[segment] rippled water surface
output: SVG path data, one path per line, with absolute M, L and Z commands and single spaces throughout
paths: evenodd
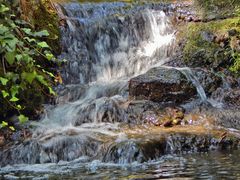
M 23 179 L 74 179 L 240 179 L 240 165 L 239 161 L 240 157 L 240 150 L 235 151 L 215 152 L 198 154 L 176 155 L 170 155 L 163 157 L 158 160 L 142 164 L 136 163 L 118 165 L 120 164 L 102 163 L 100 161 L 86 162 L 88 158 L 81 158 L 72 162 L 61 162 L 57 164 L 33 165 L 20 165 L 12 167 L 9 166 L 1 169 L 0 172 L 2 178 L 7 178 L 12 176 L 19 177 Z

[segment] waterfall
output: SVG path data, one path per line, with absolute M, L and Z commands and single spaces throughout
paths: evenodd
M 205 92 L 201 84 L 198 80 L 197 77 L 196 78 L 190 68 L 186 67 L 184 68 L 176 68 L 179 70 L 187 77 L 189 81 L 193 83 L 194 87 L 195 86 L 199 96 L 201 98 L 202 102 L 206 102 L 207 101 L 207 97 Z
M 58 169 L 61 167 L 71 171 L 85 165 L 84 163 L 90 163 L 92 168 L 105 163 L 112 163 L 111 165 L 125 165 L 131 163 L 140 163 L 141 166 L 150 161 L 158 159 L 162 156 L 179 151 L 201 151 L 202 147 L 207 149 L 212 146 L 222 145 L 223 138 L 220 143 L 208 134 L 195 134 L 194 126 L 181 126 L 176 132 L 163 127 L 155 127 L 164 125 L 165 114 L 171 113 L 163 107 L 177 105 L 184 108 L 200 102 L 210 102 L 203 88 L 207 89 L 206 82 L 202 84 L 199 82 L 210 74 L 205 74 L 201 77 L 197 77 L 195 69 L 170 67 L 164 67 L 165 62 L 170 59 L 174 49 L 175 39 L 175 31 L 170 21 L 168 9 L 163 5 L 150 6 L 146 5 L 129 8 L 127 3 L 65 3 L 57 7 L 62 17 L 66 20 L 65 26 L 61 26 L 62 40 L 62 52 L 59 58 L 68 60 L 61 71 L 65 83 L 55 88 L 58 94 L 56 105 L 46 105 L 45 113 L 40 122 L 32 122 L 32 137 L 19 144 L 15 144 L 0 152 L 0 166 L 23 164 L 34 164 L 35 167 L 48 168 L 49 164 Z M 140 77 L 140 86 L 135 86 L 134 90 L 141 92 L 145 98 L 132 99 L 130 85 L 132 80 Z M 181 128 L 189 129 L 186 134 Z M 24 165 L 23 171 L 30 167 Z M 156 125 L 151 127 L 147 123 Z M 148 95 L 155 99 L 149 99 Z M 198 93 L 199 99 L 195 98 Z M 227 138 L 225 143 L 229 144 Z M 35 164 L 43 164 L 38 166 Z
M 64 49 L 60 58 L 64 58 L 68 60 L 68 67 L 62 71 L 65 82 L 69 84 L 87 84 L 92 82 L 109 81 L 115 80 L 121 78 L 128 78 L 132 76 L 137 75 L 146 71 L 152 66 L 157 63 L 162 62 L 166 59 L 170 50 L 170 46 L 174 39 L 174 33 L 169 20 L 161 9 L 149 9 L 145 8 L 140 10 L 130 11 L 124 10 L 124 16 L 122 12 L 126 4 L 122 3 L 115 3 L 87 4 L 71 3 L 63 6 L 66 12 L 68 28 L 62 29 L 62 42 Z
M 66 12 L 67 19 L 70 25 L 62 30 L 63 36 L 62 42 L 65 49 L 60 57 L 69 60 L 66 69 L 63 69 L 64 79 L 67 84 L 76 83 L 82 84 L 86 87 L 84 93 L 73 102 L 68 102 L 55 108 L 49 112 L 43 120 L 42 124 L 46 124 L 47 127 L 65 126 L 69 125 L 76 126 L 86 123 L 115 122 L 126 122 L 127 120 L 125 113 L 121 106 L 127 101 L 127 85 L 130 78 L 145 72 L 155 65 L 160 65 L 164 63 L 169 56 L 174 38 L 174 33 L 169 20 L 165 13 L 160 9 L 153 9 L 145 8 L 138 12 L 125 12 L 127 15 L 119 15 L 115 16 L 114 13 L 119 12 L 118 8 L 125 4 L 117 3 L 89 4 L 70 3 L 63 6 Z M 79 86 L 74 87 L 79 89 Z

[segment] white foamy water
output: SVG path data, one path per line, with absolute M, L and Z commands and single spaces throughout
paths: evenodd
M 93 43 L 93 47 L 98 61 L 92 65 L 91 73 L 87 74 L 80 74 L 80 77 L 95 75 L 96 79 L 88 85 L 88 87 L 83 95 L 76 101 L 67 103 L 63 105 L 59 105 L 48 113 L 46 115 L 41 124 L 41 128 L 45 127 L 47 129 L 60 127 L 77 126 L 83 123 L 100 123 L 104 121 L 110 122 L 123 121 L 127 120 L 122 107 L 127 100 L 125 93 L 129 78 L 145 72 L 157 64 L 161 66 L 169 56 L 169 52 L 174 41 L 175 37 L 169 19 L 163 11 L 151 10 L 149 9 L 139 13 L 146 27 L 142 27 L 145 32 L 143 34 L 145 38 L 139 36 L 139 29 L 133 29 L 131 37 L 123 31 L 117 31 L 115 27 L 109 27 L 113 29 L 105 31 L 115 31 L 112 35 L 116 35 L 114 40 L 116 45 L 115 49 L 108 49 L 112 47 L 113 40 L 110 33 L 101 32 Z M 138 41 L 137 45 L 132 45 L 133 40 L 129 38 L 137 38 L 133 41 Z M 132 21 L 138 21 L 134 16 Z

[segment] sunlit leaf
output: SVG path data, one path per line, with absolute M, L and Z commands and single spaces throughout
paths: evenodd
M 18 98 L 14 96 L 15 97 L 13 97 L 8 101 L 12 102 L 16 102 L 20 100 Z
M 2 24 L 0 24 L 0 35 L 3 35 L 7 32 L 9 32 L 9 28 L 5 26 Z
M 48 87 L 49 91 L 49 93 L 55 96 L 56 94 L 51 87 Z
M 2 129 L 3 128 L 8 126 L 8 122 L 2 121 L 1 124 Z
M 19 111 L 20 109 L 21 111 L 22 107 L 21 105 L 17 105 L 16 107 Z
M 24 72 L 21 74 L 21 77 L 27 81 L 27 82 L 31 84 L 33 80 L 34 80 L 36 76 L 36 72 L 34 71 L 30 73 Z
M 54 55 L 49 53 L 47 53 L 46 56 L 48 60 L 50 60 L 54 58 Z
M 4 13 L 10 10 L 9 9 L 9 8 L 2 4 L 1 3 L 0 9 L 0 13 Z
M 49 36 L 49 34 L 47 30 L 42 30 L 44 31 L 35 32 L 33 35 L 37 37 Z
M 1 91 L 4 98 L 8 97 L 9 95 L 9 93 L 4 90 Z
M 4 85 L 5 86 L 9 80 L 5 78 L 1 77 L 0 76 L 0 80 L 3 86 Z
M 40 83 L 46 86 L 47 86 L 47 82 L 45 80 L 43 76 L 39 75 L 37 75 L 36 78 Z
M 31 29 L 27 28 L 22 28 L 22 29 L 26 34 L 31 35 L 32 33 L 31 34 Z
M 9 126 L 9 128 L 10 130 L 15 131 L 15 128 L 13 126 Z
M 47 74 L 51 77 L 54 78 L 55 77 L 54 74 L 43 69 L 42 70 L 43 72 Z
M 25 116 L 22 114 L 18 116 L 19 122 L 22 124 L 28 121 L 29 118 Z
M 41 48 L 49 48 L 48 44 L 45 42 L 40 42 L 36 44 Z
M 22 54 L 18 54 L 14 57 L 16 57 L 17 61 L 19 61 L 23 58 Z

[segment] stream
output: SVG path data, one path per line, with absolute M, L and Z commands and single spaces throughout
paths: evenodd
M 239 150 L 236 150 L 239 145 L 236 137 L 240 138 L 239 125 L 234 126 L 230 122 L 225 126 L 222 122 L 227 118 L 231 118 L 227 114 L 239 118 L 239 113 L 225 106 L 214 94 L 208 83 L 220 82 L 224 81 L 212 73 L 207 74 L 205 70 L 185 67 L 171 67 L 167 63 L 175 52 L 176 30 L 171 21 L 177 4 L 146 4 L 133 7 L 126 3 L 119 2 L 103 3 L 85 3 L 70 2 L 55 5 L 59 12 L 64 18 L 65 24 L 61 28 L 62 37 L 61 42 L 63 48 L 59 59 L 64 59 L 68 61 L 60 71 L 65 85 L 59 85 L 56 89 L 58 96 L 56 100 L 56 105 L 46 105 L 45 112 L 40 122 L 32 123 L 33 136 L 22 143 L 17 143 L 0 153 L 0 178 L 7 179 L 146 179 L 240 179 Z M 185 110 L 189 118 L 178 127 L 169 128 L 152 126 L 150 124 L 157 124 L 158 119 L 169 112 L 164 108 L 177 106 Z M 223 92 L 228 90 L 223 83 L 220 88 Z M 226 136 L 222 135 L 225 131 L 229 132 Z M 211 117 L 218 117 L 216 122 Z

